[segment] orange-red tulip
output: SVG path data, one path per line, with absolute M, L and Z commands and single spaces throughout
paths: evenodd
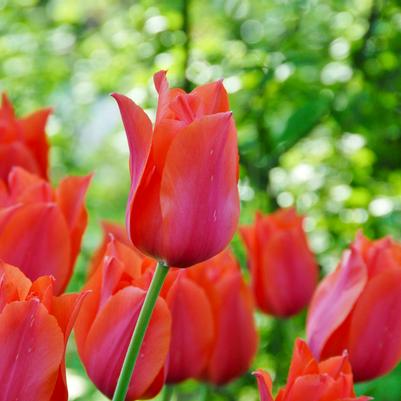
M 391 371 L 401 359 L 401 244 L 395 242 L 389 237 L 374 241 L 370 241 L 359 232 L 356 239 L 345 253 L 337 269 L 323 280 L 316 291 L 309 310 L 307 328 L 308 342 L 316 358 L 323 358 L 340 353 L 344 348 L 348 350 L 356 381 L 370 380 Z
M 161 71 L 153 77 L 159 96 L 158 108 L 154 127 L 143 110 L 127 97 L 117 94 L 113 94 L 119 106 L 129 143 L 130 157 L 131 187 L 127 210 L 127 225 L 131 241 L 141 251 L 172 266 L 185 267 L 201 262 L 214 256 L 225 248 L 235 232 L 239 215 L 238 174 L 238 157 L 236 129 L 229 107 L 227 94 L 221 81 L 201 86 L 188 94 L 180 89 L 169 89 L 165 71 Z
M 257 212 L 254 226 L 241 227 L 240 232 L 246 246 L 252 279 L 252 286 L 257 305 L 260 309 L 266 313 L 281 317 L 286 317 L 296 314 L 309 303 L 318 280 L 318 267 L 313 254 L 308 246 L 306 235 L 302 227 L 303 217 L 297 215 L 293 208 L 279 210 L 265 217 Z
M 297 215 L 293 208 L 281 209 L 267 216 L 263 216 L 259 213 L 256 214 L 255 223 L 251 226 L 241 227 L 240 232 L 245 244 L 248 255 L 248 262 L 251 270 L 252 284 L 253 291 L 258 307 L 264 312 L 275 316 L 284 317 L 295 315 L 309 303 L 317 283 L 318 275 L 318 267 L 314 257 L 308 246 L 306 235 L 302 227 L 303 217 Z
M 16 117 L 12 105 L 4 93 L 2 99 L 2 104 L 0 108 L 0 180 L 6 180 L 10 171 L 13 166 L 20 166 L 31 172 L 41 176 L 47 179 L 48 161 L 48 145 L 45 132 L 45 126 L 49 115 L 52 110 L 48 108 L 39 110 L 25 117 L 20 119 Z
M 82 309 L 75 328 L 75 334 L 79 354 L 89 376 L 96 386 L 107 396 L 111 398 L 114 392 L 128 346 L 154 270 L 155 262 L 144 257 L 135 250 L 126 246 L 111 236 L 102 260 L 91 276 L 84 289 L 93 291 Z M 135 400 L 141 398 L 152 398 L 159 392 L 164 382 L 164 364 L 169 349 L 171 326 L 171 316 L 165 301 L 159 297 L 152 315 L 148 329 L 146 333 L 128 390 L 127 400 Z
M 84 177 L 69 177 L 62 180 L 57 189 L 53 190 L 47 181 L 18 167 L 14 167 L 9 174 L 7 183 L 0 181 L 0 258 L 7 262 L 17 266 L 33 281 L 43 275 L 52 275 L 56 280 L 54 286 L 55 291 L 58 295 L 65 289 L 71 277 L 74 264 L 79 252 L 82 236 L 87 224 L 87 214 L 84 204 L 85 194 L 90 181 L 90 176 Z
M 166 382 L 175 383 L 191 378 L 196 378 L 209 381 L 219 385 L 238 377 L 248 369 L 257 348 L 257 336 L 253 315 L 254 308 L 251 291 L 244 281 L 237 263 L 233 255 L 228 249 L 213 258 L 186 270 L 174 269 L 170 271 L 162 290 L 161 295 L 166 301 L 172 317 L 171 340 L 166 365 Z M 91 264 L 92 277 L 99 273 L 99 269 L 108 257 L 106 252 L 112 241 L 121 249 L 125 249 L 123 265 L 132 266 L 142 263 L 142 279 L 136 281 L 136 286 L 147 287 L 154 269 L 156 262 L 139 254 L 133 247 L 127 248 L 122 242 L 127 243 L 127 239 L 119 226 L 108 223 L 104 225 L 104 231 L 120 236 L 121 242 L 106 236 Z
M 67 401 L 68 395 L 66 383 L 65 360 L 65 350 L 67 342 L 85 294 L 65 294 L 58 297 L 53 295 L 53 278 L 49 276 L 43 276 L 32 282 L 17 268 L 0 261 L 0 401 L 20 400 L 25 401 Z
M 351 366 L 346 353 L 341 356 L 337 356 L 318 363 L 314 358 L 306 343 L 298 339 L 295 345 L 292 359 L 286 386 L 279 391 L 275 398 L 272 394 L 272 381 L 269 374 L 263 370 L 259 370 L 254 373 L 257 379 L 261 401 L 368 401 L 372 399 L 366 396 L 356 397 L 353 388 L 353 378 Z
M 207 261 L 197 265 L 184 272 L 195 283 L 204 290 L 208 297 L 212 309 L 214 329 L 214 333 L 210 358 L 200 377 L 219 386 L 243 375 L 248 369 L 257 350 L 258 340 L 253 314 L 254 310 L 254 304 L 252 294 L 250 289 L 243 278 L 238 264 L 231 250 L 227 249 L 215 257 Z M 180 352 L 178 347 L 169 353 Z

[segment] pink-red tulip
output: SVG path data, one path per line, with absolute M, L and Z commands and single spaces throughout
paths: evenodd
M 5 94 L 2 95 L 2 104 L 0 108 L 0 180 L 6 180 L 10 171 L 13 166 L 20 166 L 29 171 L 47 179 L 48 161 L 48 145 L 45 132 L 45 126 L 49 115 L 52 110 L 48 108 L 39 110 L 23 118 L 16 118 L 13 107 Z
M 75 328 L 75 334 L 79 354 L 89 376 L 96 386 L 109 398 L 113 396 L 126 352 L 155 267 L 155 261 L 145 258 L 135 250 L 122 244 L 111 236 L 99 266 L 95 269 L 84 288 L 93 291 L 82 309 Z M 160 390 L 165 380 L 164 366 L 169 347 L 171 328 L 171 316 L 165 301 L 159 296 L 146 333 L 128 390 L 127 401 L 154 397 Z
M 229 107 L 227 94 L 221 81 L 201 86 L 187 94 L 181 89 L 169 89 L 165 71 L 160 71 L 153 77 L 159 96 L 158 108 L 154 127 L 143 110 L 127 97 L 117 94 L 113 94 L 119 106 L 129 143 L 130 157 L 131 187 L 127 210 L 127 225 L 131 241 L 141 251 L 172 266 L 185 267 L 201 262 L 214 256 L 225 248 L 235 232 L 239 215 L 238 174 L 238 157 L 236 129 Z
M 197 378 L 211 382 L 217 385 L 222 385 L 240 376 L 248 370 L 257 349 L 258 340 L 253 316 L 254 308 L 251 291 L 244 281 L 239 267 L 231 251 L 227 249 L 212 259 L 194 266 L 189 269 L 175 271 L 175 277 L 172 273 L 168 279 L 173 282 L 170 286 L 168 281 L 163 291 L 172 315 L 172 337 L 167 366 L 167 382 L 175 383 L 190 378 Z
M 242 277 L 238 264 L 230 250 L 225 250 L 214 258 L 185 270 L 171 269 L 161 292 L 161 297 L 165 300 L 170 311 L 172 320 L 170 345 L 166 363 L 166 382 L 175 383 L 191 378 L 195 378 L 212 382 L 219 385 L 238 377 L 248 369 L 257 348 L 257 336 L 253 316 L 254 306 L 251 292 Z M 107 249 L 114 243 L 124 250 L 124 260 L 119 262 L 126 266 L 134 266 L 142 263 L 142 278 L 134 285 L 147 288 L 157 262 L 140 254 L 133 247 L 127 248 L 128 239 L 117 224 L 104 223 L 105 238 L 91 263 L 92 277 L 96 275 L 108 259 Z M 119 236 L 120 242 L 115 240 L 114 236 Z M 132 277 L 134 273 L 127 273 Z
M 248 255 L 248 262 L 251 270 L 252 286 L 257 305 L 265 313 L 281 317 L 286 317 L 296 314 L 309 303 L 318 280 L 318 267 L 313 254 L 309 248 L 306 236 L 302 226 L 303 218 L 297 214 L 293 208 L 279 210 L 265 217 L 257 213 L 254 225 L 240 228 L 240 232 L 246 246 Z
M 54 279 L 49 276 L 43 276 L 32 282 L 17 268 L 0 261 L 0 401 L 20 400 L 25 401 L 67 401 L 68 393 L 66 384 L 65 357 L 66 344 L 78 313 L 85 294 L 65 294 L 58 297 L 53 295 L 53 289 Z
M 84 177 L 69 177 L 62 180 L 57 189 L 53 190 L 47 181 L 18 167 L 14 167 L 9 174 L 7 183 L 0 181 L 0 258 L 7 262 L 17 266 L 33 281 L 43 275 L 52 275 L 56 280 L 54 286 L 55 293 L 59 294 L 65 289 L 72 275 L 73 267 L 79 252 L 81 241 L 87 222 L 87 213 L 83 203 L 90 180 L 90 176 Z
M 314 358 L 306 343 L 298 339 L 295 345 L 292 359 L 286 386 L 278 391 L 277 397 L 273 397 L 272 390 L 272 381 L 269 374 L 262 370 L 258 370 L 254 373 L 257 379 L 261 401 L 368 401 L 372 399 L 366 396 L 356 397 L 353 388 L 353 378 L 351 366 L 346 353 L 341 356 L 337 356 L 318 363 Z
M 401 245 L 395 242 L 389 237 L 374 241 L 370 241 L 359 232 L 356 239 L 346 252 L 336 270 L 322 281 L 313 297 L 308 316 L 307 330 L 308 342 L 316 358 L 325 358 L 348 349 L 356 381 L 370 380 L 391 371 L 401 359 Z

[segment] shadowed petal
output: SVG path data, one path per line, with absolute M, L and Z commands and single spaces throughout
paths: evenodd
M 213 323 L 213 317 L 210 304 L 204 290 L 192 281 L 179 274 L 176 280 L 169 290 L 166 299 L 168 305 L 172 315 L 172 335 L 167 365 L 167 382 L 172 383 L 199 376 L 205 367 L 210 355 L 213 339 L 214 330 Z
M 0 401 L 20 400 L 27 401 L 49 400 L 56 382 L 58 372 L 64 351 L 64 342 L 63 335 L 54 317 L 48 314 L 44 306 L 40 304 L 38 300 L 33 299 L 28 302 L 14 302 L 6 306 L 0 316 Z

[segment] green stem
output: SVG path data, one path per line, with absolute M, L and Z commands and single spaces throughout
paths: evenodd
M 139 352 L 156 302 L 161 289 L 169 269 L 169 267 L 161 262 L 158 262 L 157 266 L 143 304 L 130 342 L 120 374 L 115 392 L 113 397 L 113 401 L 125 401 L 126 396 Z
M 174 386 L 172 385 L 165 385 L 162 396 L 162 401 L 170 401 L 173 395 L 174 391 Z
M 206 401 L 208 399 L 209 393 L 209 387 L 207 383 L 203 383 L 200 390 L 200 398 L 199 396 L 200 401 Z

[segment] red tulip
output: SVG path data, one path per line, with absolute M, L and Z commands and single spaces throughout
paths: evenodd
M 128 247 L 111 237 L 104 255 L 103 259 L 86 284 L 85 289 L 93 291 L 83 307 L 76 326 L 75 333 L 79 354 L 89 376 L 96 386 L 107 396 L 111 398 L 114 392 L 126 352 L 142 306 L 155 264 L 153 260 L 145 258 L 133 249 Z M 165 301 L 159 296 L 134 370 L 126 400 L 135 400 L 139 398 L 152 398 L 159 392 L 164 383 L 164 365 L 170 343 L 171 321 L 171 316 Z
M 280 209 L 266 217 L 257 212 L 254 226 L 242 227 L 240 231 L 248 252 L 248 259 L 251 271 L 253 291 L 258 307 L 266 313 L 281 317 L 286 317 L 296 314 L 309 303 L 317 283 L 318 275 L 318 267 L 314 257 L 307 244 L 307 239 L 302 227 L 303 218 L 296 214 L 295 209 Z
M 67 342 L 85 294 L 67 294 L 57 297 L 53 295 L 53 278 L 49 276 L 42 276 L 32 283 L 19 269 L 0 261 L 0 401 L 20 400 L 27 401 L 67 401 L 68 395 L 66 383 L 65 360 L 65 350 Z
M 341 356 L 337 356 L 318 363 L 313 357 L 306 343 L 298 339 L 296 342 L 289 372 L 286 386 L 279 391 L 275 398 L 272 394 L 272 381 L 268 373 L 262 370 L 255 371 L 259 389 L 261 401 L 368 401 L 372 399 L 366 396 L 356 397 L 353 388 L 353 379 L 351 367 L 346 352 Z
M 222 385 L 244 374 L 248 369 L 257 350 L 258 340 L 253 314 L 254 310 L 253 298 L 250 289 L 244 281 L 239 266 L 231 250 L 227 249 L 214 258 L 195 266 L 184 272 L 199 286 L 203 288 L 208 297 L 212 309 L 214 329 L 214 333 L 210 359 L 200 377 L 217 385 Z M 170 354 L 180 351 L 176 349 L 170 350 Z
M 59 294 L 65 289 L 71 277 L 74 264 L 79 252 L 82 236 L 87 224 L 87 214 L 84 204 L 84 199 L 91 177 L 69 177 L 62 180 L 55 192 L 47 181 L 18 167 L 14 167 L 9 175 L 7 184 L 0 182 L 0 257 L 7 262 L 18 266 L 30 279 L 34 280 L 43 275 L 52 275 L 56 280 L 54 286 L 55 293 Z
M 395 242 L 389 237 L 374 241 L 370 241 L 359 232 L 355 241 L 345 253 L 337 269 L 323 280 L 316 291 L 309 310 L 307 328 L 308 342 L 316 358 L 325 358 L 348 349 L 356 381 L 369 380 L 382 375 L 393 369 L 401 361 L 401 321 L 399 317 L 401 310 L 401 244 Z
M 253 316 L 253 302 L 250 290 L 243 280 L 238 264 L 230 251 L 226 250 L 213 258 L 186 270 L 178 269 L 171 269 L 162 290 L 161 295 L 165 300 L 170 311 L 172 320 L 171 331 L 171 340 L 166 365 L 166 382 L 175 383 L 191 378 L 198 378 L 218 384 L 223 384 L 243 374 L 249 367 L 257 348 L 257 336 Z M 99 272 L 99 267 L 108 260 L 107 250 L 112 241 L 124 250 L 124 261 L 119 261 L 126 266 L 141 266 L 142 275 L 140 280 L 136 279 L 136 285 L 145 289 L 149 284 L 156 262 L 140 254 L 132 247 L 128 248 L 122 243 L 105 235 L 105 239 L 92 262 L 92 277 Z M 105 233 L 108 231 L 120 235 L 121 242 L 128 242 L 119 226 L 108 223 L 104 225 Z M 135 276 L 133 272 L 128 274 Z
M 169 89 L 165 72 L 161 71 L 153 77 L 159 97 L 156 121 L 154 127 L 143 110 L 128 98 L 118 94 L 113 94 L 119 106 L 128 139 L 130 150 L 131 189 L 127 209 L 127 225 L 131 241 L 141 251 L 157 259 L 163 260 L 171 266 L 186 267 L 210 258 L 224 249 L 234 234 L 239 216 L 238 173 L 238 151 L 235 125 L 229 108 L 227 94 L 221 81 L 199 87 L 188 94 L 180 89 Z
M 51 110 L 48 108 L 39 110 L 25 117 L 20 119 L 16 117 L 13 108 L 6 95 L 2 95 L 2 104 L 0 108 L 0 180 L 6 180 L 10 171 L 13 166 L 20 166 L 29 171 L 47 179 L 48 161 L 48 145 L 45 132 L 45 126 Z

